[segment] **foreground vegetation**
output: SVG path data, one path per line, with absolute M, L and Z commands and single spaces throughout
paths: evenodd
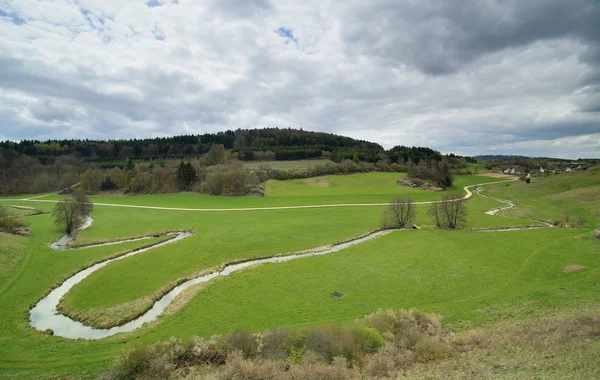
M 333 325 L 308 329 L 279 329 L 260 334 L 252 335 L 240 330 L 225 336 L 215 336 L 209 341 L 198 338 L 185 341 L 175 338 L 150 347 L 142 345 L 123 355 L 103 377 L 114 379 L 150 378 L 213 379 L 341 379 L 424 378 L 494 378 L 503 379 L 531 377 L 570 379 L 568 378 L 596 378 L 600 373 L 596 361 L 600 346 L 597 334 L 600 324 L 598 309 L 562 312 L 555 316 L 536 321 L 502 323 L 483 329 L 474 329 L 452 335 L 442 327 L 439 317 L 416 311 L 379 311 L 349 325 Z

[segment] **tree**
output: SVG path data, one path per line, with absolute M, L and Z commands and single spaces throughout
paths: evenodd
M 90 203 L 84 192 L 75 192 L 71 200 L 64 200 L 57 203 L 52 212 L 55 224 L 64 229 L 67 234 L 71 234 L 83 221 L 91 212 L 93 207 L 92 203 Z
M 440 206 L 441 202 L 433 202 L 430 207 L 428 211 L 428 215 L 432 218 L 437 228 L 442 228 L 442 219 Z
M 189 190 L 193 184 L 197 181 L 197 175 L 196 171 L 193 167 L 189 161 L 185 164 L 182 160 L 178 167 L 177 174 L 177 180 L 180 190 Z
M 222 164 L 227 160 L 227 152 L 225 149 L 224 145 L 220 144 L 212 144 L 209 150 L 206 154 L 206 158 L 210 166 L 211 165 Z
M 412 199 L 405 197 L 397 197 L 392 200 L 382 216 L 382 228 L 404 228 L 413 221 L 416 214 L 416 211 Z
M 438 228 L 447 228 L 454 229 L 465 222 L 467 213 L 466 206 L 466 201 L 459 193 L 451 193 L 444 196 L 441 201 L 432 203 L 428 212 Z
M 103 173 L 98 169 L 94 168 L 90 168 L 85 172 L 81 178 L 80 183 L 80 188 L 89 193 L 94 193 L 98 192 L 101 188 L 103 180 Z

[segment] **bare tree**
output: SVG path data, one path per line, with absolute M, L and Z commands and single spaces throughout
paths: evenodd
M 381 223 L 383 228 L 403 228 L 414 220 L 416 212 L 412 199 L 405 197 L 397 197 L 392 200 L 382 216 L 382 221 Z
M 64 229 L 67 234 L 71 234 L 83 221 L 91 212 L 93 207 L 84 193 L 80 192 L 75 192 L 72 199 L 60 201 L 54 208 L 52 213 L 56 224 Z
M 433 202 L 430 207 L 428 211 L 428 213 L 432 218 L 435 223 L 437 228 L 442 228 L 442 222 L 441 207 L 441 202 Z
M 467 214 L 466 201 L 461 194 L 455 193 L 444 195 L 441 201 L 432 203 L 428 213 L 432 218 L 438 228 L 447 228 L 454 229 L 465 223 Z

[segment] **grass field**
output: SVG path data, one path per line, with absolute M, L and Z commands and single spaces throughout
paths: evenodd
M 249 168 L 256 169 L 267 166 L 273 169 L 280 170 L 304 170 L 308 169 L 317 165 L 323 165 L 332 164 L 334 161 L 323 159 L 318 160 L 307 160 L 285 161 L 254 161 L 244 162 L 244 166 Z
M 416 202 L 439 200 L 446 192 L 458 192 L 465 195 L 463 187 L 473 185 L 498 181 L 498 179 L 478 176 L 458 176 L 452 188 L 443 192 L 432 192 L 398 185 L 395 181 L 406 174 L 400 173 L 380 173 L 376 172 L 337 176 L 326 176 L 304 179 L 283 181 L 269 180 L 266 184 L 266 193 L 264 197 L 245 197 L 213 196 L 198 194 L 186 193 L 154 195 L 120 196 L 92 196 L 90 200 L 99 203 L 159 207 L 190 208 L 207 208 L 211 209 L 226 208 L 246 208 L 292 206 L 339 204 L 386 203 L 396 196 L 409 196 Z M 51 195 L 36 199 L 41 202 L 31 202 L 35 207 L 49 200 L 59 200 L 63 197 L 56 195 Z
M 457 332 L 502 321 L 548 317 L 558 310 L 581 308 L 600 301 L 600 252 L 588 229 L 546 229 L 508 232 L 436 231 L 426 213 L 428 205 L 419 205 L 416 223 L 427 229 L 420 231 L 399 231 L 330 255 L 256 267 L 210 283 L 175 313 L 167 313 L 149 327 L 97 341 L 71 340 L 44 335 L 28 326 L 28 311 L 43 295 L 69 275 L 98 260 L 149 243 L 144 241 L 105 247 L 59 252 L 50 250 L 47 245 L 61 236 L 61 231 L 53 225 L 49 214 L 24 217 L 31 223 L 32 237 L 24 238 L 0 234 L 0 304 L 11 306 L 0 308 L 0 378 L 32 378 L 61 376 L 66 374 L 91 375 L 108 365 L 117 354 L 140 343 L 150 343 L 172 337 L 209 336 L 241 328 L 256 331 L 277 326 L 299 326 L 350 321 L 381 308 L 416 308 L 445 315 L 446 325 Z M 231 261 L 312 248 L 345 240 L 377 228 L 383 207 L 365 207 L 217 212 L 173 211 L 96 206 L 93 212 L 94 224 L 80 235 L 81 241 L 121 238 L 178 229 L 194 230 L 193 237 L 107 266 L 80 283 L 66 297 L 62 306 L 94 323 L 136 315 L 161 288 L 182 277 Z M 189 194 L 124 197 L 93 197 L 94 201 L 154 206 L 225 208 L 277 205 L 377 202 L 387 202 L 395 195 L 410 194 L 416 202 L 441 198 L 441 194 L 396 186 L 397 173 L 371 173 L 268 183 L 268 195 L 262 198 L 213 197 Z M 589 226 L 598 222 L 596 212 L 586 206 L 597 197 L 595 171 L 577 176 L 568 188 L 560 184 L 560 176 L 538 179 L 527 186 L 521 183 L 485 187 L 488 194 L 514 200 L 519 204 L 510 217 L 485 215 L 484 211 L 500 206 L 498 202 L 474 195 L 468 202 L 467 229 L 538 225 L 533 219 L 546 219 L 562 215 L 565 208 L 587 219 Z M 469 176 L 457 178 L 455 189 L 471 184 L 493 182 L 493 178 Z M 52 209 L 51 203 L 17 201 L 18 197 L 2 203 Z M 566 266 L 586 267 L 576 271 L 565 271 Z M 335 291 L 345 294 L 340 299 L 330 296 Z M 53 195 L 39 199 L 60 199 Z

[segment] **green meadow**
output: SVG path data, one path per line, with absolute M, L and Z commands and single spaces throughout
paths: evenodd
M 69 375 L 91 377 L 114 361 L 116 355 L 141 343 L 151 343 L 173 337 L 209 336 L 241 329 L 259 331 L 278 326 L 307 326 L 333 322 L 347 323 L 382 308 L 403 309 L 415 308 L 444 315 L 446 326 L 456 331 L 489 326 L 500 321 L 528 319 L 552 315 L 558 310 L 581 308 L 600 301 L 600 247 L 590 233 L 599 220 L 598 170 L 592 169 L 585 172 L 534 179 L 531 184 L 513 182 L 484 186 L 484 193 L 516 202 L 518 207 L 493 216 L 484 213 L 503 204 L 474 194 L 467 202 L 467 221 L 463 229 L 456 231 L 436 230 L 427 214 L 428 205 L 418 205 L 415 223 L 424 230 L 402 230 L 331 254 L 251 268 L 208 283 L 173 312 L 163 314 L 158 321 L 134 331 L 95 341 L 73 340 L 43 334 L 28 326 L 29 310 L 46 293 L 74 273 L 99 260 L 158 241 L 163 238 L 79 250 L 53 251 L 48 245 L 63 235 L 48 213 L 24 217 L 30 224 L 33 236 L 25 238 L 0 233 L 0 305 L 0 370 L 0 378 L 53 378 Z M 78 244 L 179 230 L 193 231 L 192 237 L 106 266 L 74 287 L 62 301 L 61 310 L 92 325 L 106 326 L 134 318 L 150 306 L 154 298 L 180 280 L 231 262 L 304 250 L 344 241 L 377 229 L 384 206 L 357 206 L 299 209 L 220 211 L 182 211 L 116 207 L 96 205 L 92 214 L 96 221 L 78 237 Z M 370 173 L 267 182 L 265 197 L 218 197 L 190 194 L 91 197 L 92 202 L 139 206 L 213 209 L 390 202 L 394 196 L 409 196 L 416 202 L 439 200 L 443 194 L 398 186 L 398 173 Z M 567 211 L 586 222 L 582 228 L 552 228 L 498 232 L 477 230 L 543 225 L 536 220 L 554 221 Z M 459 176 L 451 191 L 462 191 L 465 186 L 499 181 L 489 177 Z M 54 203 L 22 201 L 23 197 L 1 198 L 0 204 L 30 206 L 50 212 Z M 51 195 L 38 200 L 59 200 L 61 196 Z M 344 293 L 342 298 L 331 297 L 332 292 Z
M 375 203 L 386 203 L 396 196 L 408 196 L 416 202 L 440 200 L 445 193 L 454 192 L 465 194 L 463 187 L 468 186 L 498 181 L 498 179 L 478 176 L 461 176 L 457 177 L 452 188 L 446 191 L 438 192 L 425 191 L 398 185 L 395 181 L 406 174 L 400 173 L 382 173 L 377 172 L 346 175 L 328 176 L 323 176 L 304 179 L 280 181 L 276 180 L 270 180 L 265 184 L 265 197 L 252 196 L 248 197 L 212 196 L 200 194 L 184 193 L 156 195 L 116 196 L 99 195 L 90 197 L 93 202 L 101 203 L 157 207 L 190 208 L 207 208 L 211 209 L 228 208 L 254 208 L 317 205 Z M 37 202 L 30 202 L 34 205 L 62 199 L 58 194 L 37 198 Z

